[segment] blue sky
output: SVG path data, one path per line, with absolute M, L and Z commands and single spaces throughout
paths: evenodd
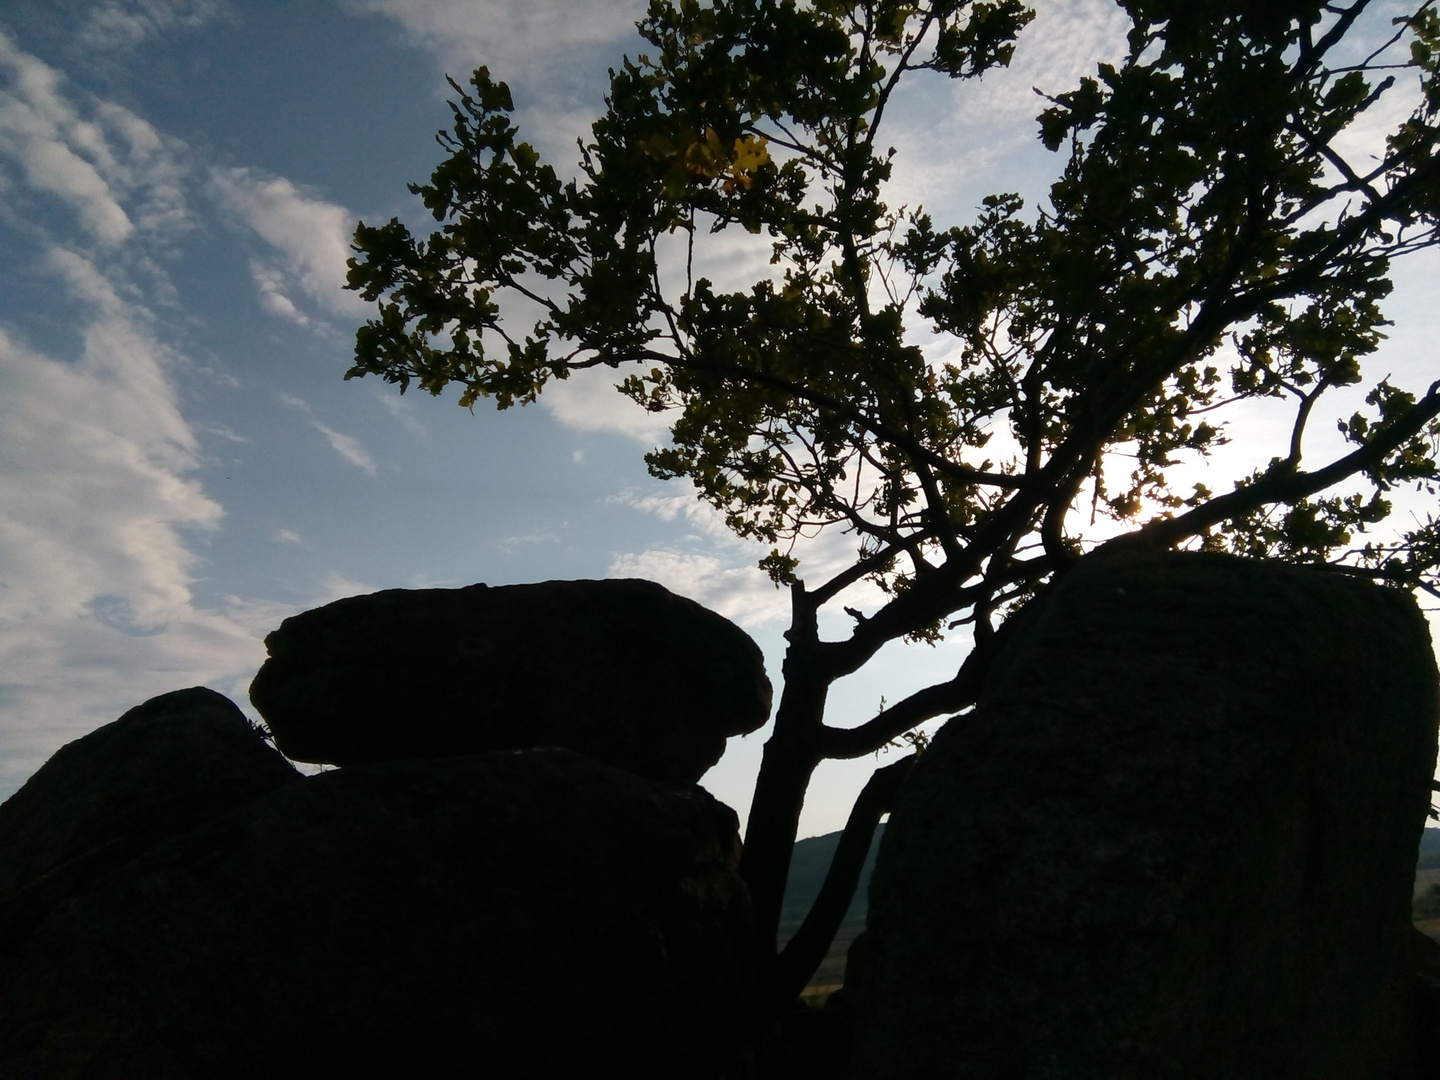
M 427 223 L 406 183 L 424 180 L 442 155 L 432 136 L 447 120 L 445 73 L 462 80 L 482 62 L 512 85 L 524 136 L 563 167 L 600 106 L 606 68 L 636 49 L 640 0 L 9 0 L 0 9 L 0 646 L 0 799 L 8 795 L 57 748 L 157 692 L 206 683 L 250 709 L 244 690 L 264 656 L 262 638 L 287 615 L 345 595 L 385 588 L 610 576 L 650 576 L 735 618 L 761 642 L 777 679 L 787 601 L 752 567 L 762 552 L 729 537 L 683 486 L 650 480 L 640 456 L 665 433 L 596 378 L 571 380 L 533 406 L 501 413 L 342 378 L 365 306 L 340 287 L 355 221 Z M 1038 197 L 1059 165 L 1035 140 L 1036 86 L 1058 93 L 1123 44 L 1125 21 L 1107 0 L 1052 0 L 1025 35 L 1013 69 L 978 86 L 921 85 L 893 115 L 899 202 L 925 205 L 942 225 L 966 220 L 985 193 L 1012 190 Z M 832 723 L 855 723 L 926 682 L 952 674 L 967 646 L 962 638 L 933 649 L 893 647 L 832 692 Z M 1414 390 L 1435 376 L 1437 261 L 1429 255 L 1397 270 L 1393 339 L 1375 363 Z M 822 768 L 800 834 L 835 830 L 874 760 Z M 738 740 L 704 783 L 744 815 L 764 733 Z M 1268 457 L 1284 429 L 1258 411 L 1238 418 L 1234 453 L 1207 466 L 1206 483 Z M 804 552 L 815 573 L 847 558 L 847 539 L 822 536 Z M 715 274 L 753 270 L 756 254 L 740 247 L 715 257 Z

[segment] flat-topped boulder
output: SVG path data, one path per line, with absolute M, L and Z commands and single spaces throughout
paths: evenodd
M 1409 594 L 1341 575 L 1207 554 L 1084 559 L 1018 615 L 986 677 L 974 712 L 947 722 L 920 757 L 896 800 L 871 883 L 868 928 L 850 952 L 846 991 L 858 1022 L 855 1077 L 869 1079 L 1056 1077 L 1084 1080 L 1387 1080 L 1404 1074 L 1415 1009 L 1409 903 L 1436 755 L 1437 672 L 1426 622 Z
M 277 746 L 294 760 L 345 765 L 386 759 L 447 756 L 521 747 L 562 746 L 639 775 L 691 784 L 721 757 L 727 737 L 755 730 L 768 718 L 771 690 L 759 648 L 745 632 L 723 617 L 652 582 L 631 578 L 450 589 L 390 590 L 340 600 L 287 619 L 265 640 L 270 655 L 251 686 L 251 700 L 274 732 Z

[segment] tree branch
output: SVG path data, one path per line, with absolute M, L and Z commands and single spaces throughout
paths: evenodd
M 894 429 L 882 422 L 866 416 L 852 404 L 816 391 L 803 383 L 795 382 L 761 371 L 735 367 L 723 369 L 696 361 L 686 361 L 663 354 L 647 354 L 646 359 L 658 359 L 675 368 L 694 370 L 705 374 L 727 376 L 742 382 L 758 383 L 830 411 L 839 417 L 854 423 L 868 434 L 903 450 L 916 461 L 925 463 L 943 475 L 963 481 L 1014 490 L 1025 485 L 1025 479 L 1019 476 L 981 471 L 949 460 L 929 449 L 905 433 Z
M 1321 469 L 1306 473 L 1287 471 L 1274 473 L 1252 484 L 1216 498 L 1178 517 L 1149 522 L 1134 532 L 1117 537 L 1102 545 L 1102 549 L 1164 549 L 1201 534 L 1216 524 L 1274 503 L 1290 503 L 1321 491 L 1357 473 L 1378 467 L 1385 456 L 1419 433 L 1429 421 L 1440 415 L 1440 381 L 1436 381 L 1423 398 L 1380 431 L 1365 445 Z
M 904 550 L 916 555 L 920 546 L 930 537 L 928 533 L 920 532 L 889 544 L 874 554 L 857 562 L 836 575 L 809 595 L 816 606 L 822 606 L 841 592 L 881 567 L 888 561 Z
M 1369 4 L 1371 0 L 1358 0 L 1350 8 L 1342 10 L 1335 24 L 1316 42 L 1310 41 L 1308 29 L 1294 69 L 1297 75 L 1306 76 L 1314 72 L 1324 55 L 1342 39 Z
M 952 680 L 925 688 L 910 695 L 870 720 L 854 728 L 824 728 L 822 748 L 827 758 L 851 759 L 875 752 L 903 733 L 939 715 L 957 712 L 974 703 L 978 682 L 974 669 L 967 670 L 968 662 Z
M 869 721 L 854 728 L 822 728 L 820 750 L 826 758 L 848 759 L 875 752 L 905 731 L 946 712 L 957 712 L 975 703 L 990 663 L 1013 631 L 1013 620 L 1008 620 L 984 641 L 979 641 L 966 657 L 954 678 L 913 693 Z M 982 588 L 990 591 L 1011 582 L 1035 579 L 1054 568 L 1045 556 L 1014 565 L 996 581 L 987 580 Z

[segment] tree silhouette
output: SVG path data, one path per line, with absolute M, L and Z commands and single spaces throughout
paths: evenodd
M 1090 547 L 1195 548 L 1304 563 L 1436 592 L 1440 526 L 1433 517 L 1387 542 L 1360 537 L 1391 514 L 1390 489 L 1435 482 L 1440 382 L 1413 392 L 1380 378 L 1341 429 L 1349 447 L 1315 463 L 1310 421 L 1323 394 L 1362 383 L 1362 362 L 1379 348 L 1390 260 L 1436 244 L 1440 23 L 1433 0 L 1392 21 L 1365 0 L 1119 0 L 1131 20 L 1126 57 L 1045 103 L 1038 134 L 1058 163 L 1048 202 L 1029 211 L 1016 194 L 991 195 L 970 224 L 947 228 L 884 201 L 894 154 L 880 138 L 899 87 L 915 78 L 970 79 L 1009 61 L 1031 13 L 1016 0 L 654 0 L 639 28 L 648 50 L 613 72 L 606 107 L 583 145 L 578 177 L 565 181 L 517 136 L 509 89 L 481 67 L 457 94 L 443 161 L 418 193 L 441 227 L 422 239 L 398 222 L 357 228 L 349 283 L 379 310 L 359 332 L 352 376 L 371 374 L 436 393 L 458 382 L 461 405 L 531 403 L 550 381 L 599 365 L 618 369 L 621 391 L 648 409 L 673 415 L 670 444 L 646 456 L 654 476 L 689 479 L 735 532 L 772 548 L 761 564 L 793 599 L 783 686 L 750 812 L 743 866 L 755 906 L 757 950 L 780 1003 L 803 987 L 844 910 L 854 866 L 907 763 L 878 771 L 853 815 L 831 893 L 783 955 L 775 956 L 775 928 L 807 783 L 820 760 L 865 756 L 921 722 L 967 709 L 1004 616 Z M 824 724 L 827 689 L 894 639 L 931 640 L 966 624 L 976 645 L 953 678 L 914 693 L 854 729 Z M 1226 415 L 1258 398 L 1289 406 L 1289 450 L 1223 492 L 1175 490 L 1166 474 L 1226 442 Z M 770 270 L 746 289 L 725 292 L 692 268 L 735 228 L 770 239 Z M 802 582 L 795 538 L 838 527 L 856 538 L 855 561 L 825 582 Z M 885 596 L 838 640 L 821 639 L 818 614 L 867 579 Z M 1398 100 L 1403 114 L 1371 158 L 1351 136 Z M 663 273 L 664 252 L 680 244 L 684 269 Z

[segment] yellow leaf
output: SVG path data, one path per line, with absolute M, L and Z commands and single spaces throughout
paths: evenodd
M 738 175 L 750 173 L 771 161 L 768 151 L 768 140 L 764 136 L 757 138 L 747 135 L 735 140 L 732 170 Z

